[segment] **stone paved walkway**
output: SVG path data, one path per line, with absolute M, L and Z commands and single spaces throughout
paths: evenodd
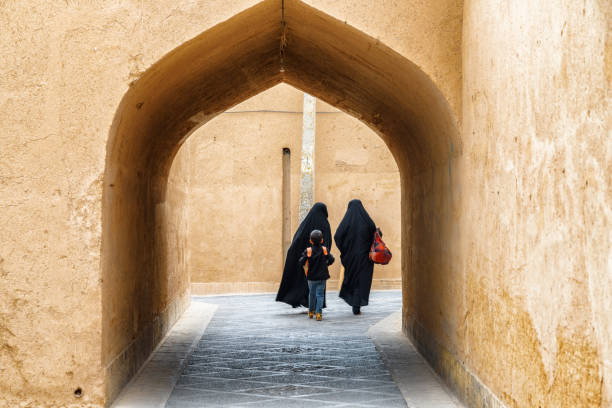
M 193 298 L 194 302 L 216 303 L 218 308 L 204 335 L 194 349 L 166 405 L 170 408 L 213 407 L 225 406 L 248 407 L 407 407 L 406 403 L 368 335 L 368 328 L 401 308 L 401 292 L 372 292 L 370 306 L 364 308 L 361 316 L 352 315 L 351 309 L 332 292 L 328 292 L 328 307 L 324 312 L 324 320 L 320 322 L 308 319 L 304 308 L 295 309 L 273 301 L 274 295 L 236 296 Z

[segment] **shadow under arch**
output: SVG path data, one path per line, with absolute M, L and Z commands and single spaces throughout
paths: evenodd
M 368 35 L 297 0 L 284 0 L 284 28 L 282 22 L 281 0 L 266 0 L 208 30 L 172 51 L 151 67 L 133 84 L 123 98 L 115 116 L 108 140 L 103 196 L 102 279 L 102 360 L 105 371 L 107 397 L 111 400 L 143 363 L 185 306 L 188 282 L 186 276 L 170 288 L 164 232 L 167 178 L 173 158 L 184 141 L 193 131 L 223 111 L 283 81 L 311 94 L 356 117 L 378 133 L 395 157 L 401 175 L 402 193 L 402 226 L 402 249 L 404 257 L 413 258 L 414 252 L 436 252 L 437 229 L 414 220 L 426 212 L 427 200 L 418 200 L 422 193 L 413 194 L 422 174 L 435 167 L 444 166 L 461 151 L 457 121 L 445 97 L 427 75 L 407 59 Z M 415 289 L 406 283 L 418 260 L 402 259 L 404 291 Z M 413 234 L 425 235 L 426 247 L 410 250 Z

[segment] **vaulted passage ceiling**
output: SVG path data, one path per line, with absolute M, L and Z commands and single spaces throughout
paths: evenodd
M 146 71 L 129 89 L 118 108 L 109 137 L 104 183 L 102 272 L 103 276 L 103 359 L 109 373 L 109 387 L 116 390 L 129 378 L 131 371 L 113 367 L 122 355 L 148 355 L 146 350 L 130 351 L 131 344 L 143 327 L 155 319 L 175 296 L 169 289 L 167 236 L 165 228 L 167 213 L 166 196 L 168 174 L 174 157 L 183 142 L 194 130 L 225 110 L 283 81 L 313 95 L 359 119 L 378 133 L 394 156 L 403 179 L 402 194 L 419 182 L 408 180 L 433 166 L 447 162 L 451 154 L 459 154 L 461 149 L 456 120 L 444 96 L 426 74 L 410 61 L 370 36 L 297 0 L 266 0 L 210 29 L 173 50 Z M 407 224 L 408 211 L 402 211 L 402 222 Z M 408 241 L 405 236 L 402 243 L 403 251 Z M 414 207 L 414 215 L 424 212 Z M 437 234 L 430 242 L 439 242 Z
M 414 64 L 373 38 L 315 9 L 295 0 L 267 0 L 212 28 L 174 50 L 145 72 L 125 96 L 117 115 L 109 146 L 108 164 L 136 165 L 146 173 L 150 170 L 163 178 L 167 173 L 173 156 L 189 133 L 226 109 L 280 82 L 286 82 L 327 102 L 353 115 L 374 129 L 386 141 L 399 163 L 409 161 L 412 169 L 422 169 L 433 163 L 445 161 L 449 154 L 451 141 L 455 151 L 459 150 L 455 119 L 444 97 L 429 78 Z

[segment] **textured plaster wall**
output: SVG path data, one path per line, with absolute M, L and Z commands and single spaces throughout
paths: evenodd
M 113 40 L 102 35 L 105 29 L 96 26 L 89 29 L 79 21 L 88 10 L 47 3 L 4 2 L 0 7 L 0 173 L 0 247 L 0 406 L 16 406 L 17 402 L 42 401 L 51 406 L 74 401 L 73 391 L 81 385 L 85 391 L 83 402 L 102 403 L 103 379 L 100 375 L 100 357 L 101 303 L 99 282 L 102 180 L 106 135 L 116 102 L 124 91 L 123 87 L 107 89 L 107 93 L 93 92 L 101 82 L 125 84 L 129 72 L 127 51 L 123 70 L 115 63 L 120 49 Z M 124 15 L 110 16 L 102 11 L 98 15 L 114 28 L 129 18 Z M 106 53 L 103 63 L 95 56 L 94 46 Z
M 82 2 L 12 1 L 0 3 L 0 225 L 0 342 L 0 406 L 14 406 L 18 403 L 49 406 L 101 404 L 105 401 L 103 366 L 101 359 L 101 285 L 100 265 L 102 188 L 108 131 L 119 103 L 128 86 L 145 69 L 173 48 L 218 22 L 255 3 L 251 1 L 177 1 L 94 1 Z M 77 400 L 72 393 L 79 386 L 84 395 Z
M 187 213 L 175 208 L 189 180 L 178 181 L 166 191 L 166 171 L 187 133 L 217 114 L 283 80 L 356 116 L 381 135 L 395 158 L 402 176 L 402 266 L 404 282 L 404 323 L 407 333 L 418 333 L 434 353 L 427 355 L 440 372 L 442 356 L 460 369 L 451 380 L 462 395 L 474 395 L 458 373 L 475 376 L 508 406 L 610 406 L 612 398 L 611 365 L 611 149 L 609 106 L 611 74 L 610 3 L 603 0 L 501 3 L 483 0 L 424 2 L 310 0 L 306 2 L 340 21 L 336 21 L 288 0 L 284 73 L 279 73 L 279 3 L 270 1 L 208 35 L 185 44 L 190 39 L 252 5 L 257 1 L 3 2 L 0 6 L 0 225 L 0 404 L 13 407 L 20 400 L 36 405 L 103 405 L 115 394 L 179 314 L 189 287 L 181 268 L 190 261 L 180 232 Z M 76 386 L 84 389 L 81 400 L 72 396 Z
M 410 60 L 429 75 L 445 96 L 455 112 L 461 112 L 462 72 L 461 51 L 462 34 L 463 0 L 438 0 L 434 1 L 422 0 L 399 1 L 395 0 L 365 1 L 307 0 L 304 2 L 370 35 Z M 457 117 L 460 121 L 460 113 Z
M 429 162 L 442 163 L 448 154 L 445 143 L 456 136 L 456 125 L 443 96 L 420 69 L 376 40 L 343 23 L 295 1 L 286 1 L 287 46 L 284 50 L 284 71 L 279 71 L 279 3 L 266 1 L 184 44 L 143 73 L 126 94 L 116 114 L 110 137 L 104 189 L 103 244 L 103 300 L 102 345 L 104 364 L 107 369 L 107 397 L 112 397 L 159 339 L 175 314 L 177 302 L 161 295 L 166 293 L 168 266 L 171 248 L 160 233 L 160 225 L 171 224 L 166 210 L 168 203 L 167 175 L 174 155 L 188 134 L 219 113 L 281 81 L 302 89 L 355 115 L 379 133 L 402 166 L 420 170 Z M 453 35 L 421 37 L 420 44 L 452 38 L 455 67 L 459 66 L 459 19 L 445 16 L 428 17 L 421 22 L 423 27 L 442 27 Z M 457 83 L 461 71 L 456 68 L 439 77 L 446 84 Z M 418 53 L 413 57 L 433 69 L 437 62 L 448 63 L 444 58 L 420 58 Z M 432 50 L 438 43 L 413 48 L 417 50 Z M 455 5 L 448 10 L 456 16 L 460 7 Z M 457 94 L 450 98 L 458 102 Z
M 184 294 L 189 292 L 190 286 L 189 266 L 191 261 L 188 241 L 192 223 L 190 203 L 189 199 L 192 194 L 191 171 L 191 156 L 188 150 L 185 154 L 176 157 L 173 163 L 174 171 L 169 174 L 168 183 L 168 191 L 166 223 L 159 225 L 163 229 L 159 235 L 166 241 L 165 246 L 168 252 L 165 278 L 167 282 L 165 286 L 167 291 L 163 296 L 171 300 L 178 294 Z
M 383 232 L 383 239 L 392 251 L 394 257 L 389 265 L 375 265 L 374 272 L 373 288 L 384 289 L 401 288 L 401 188 L 398 167 L 388 148 L 378 135 L 358 120 L 343 113 L 337 114 L 317 114 L 316 168 L 315 199 L 326 203 L 328 207 L 329 219 L 333 234 L 346 212 L 348 201 L 358 197 L 377 225 Z M 339 261 L 330 268 L 331 280 L 341 279 L 341 264 Z M 317 110 L 327 112 L 337 112 L 338 110 L 319 100 Z M 339 255 L 338 249 L 334 247 L 334 255 Z
M 185 262 L 190 252 L 180 254 L 180 237 L 170 235 L 183 224 L 184 213 L 169 210 L 172 199 L 149 205 L 147 187 L 158 191 L 159 185 L 143 184 L 139 156 L 141 131 L 132 107 L 151 118 L 167 120 L 168 129 L 159 129 L 163 140 L 175 140 L 169 117 L 155 103 L 178 107 L 172 97 L 161 93 L 172 80 L 189 76 L 179 69 L 159 83 L 139 81 L 147 70 L 167 53 L 216 24 L 257 3 L 253 0 L 227 2 L 186 0 L 146 2 L 125 0 L 77 2 L 3 2 L 0 6 L 0 105 L 2 120 L 0 131 L 0 219 L 2 223 L 0 255 L 0 328 L 0 402 L 11 407 L 17 401 L 30 401 L 32 405 L 100 405 L 108 402 L 180 312 L 187 289 L 185 278 L 170 279 L 179 269 L 166 269 L 172 261 Z M 337 1 L 311 4 L 381 40 L 430 73 L 456 109 L 460 106 L 460 45 L 461 4 L 451 0 L 433 5 L 415 1 L 410 3 Z M 327 97 L 378 129 L 385 106 L 378 105 L 379 113 L 340 101 L 335 90 Z M 107 151 L 113 157 L 116 145 L 108 143 L 114 129 L 119 129 L 118 140 L 128 140 L 121 161 L 104 176 Z M 272 32 L 269 50 L 277 57 L 279 32 L 275 23 L 251 26 Z M 291 46 L 303 49 L 304 38 L 298 23 L 300 15 L 294 13 Z M 147 100 L 123 100 L 134 105 L 118 107 L 124 95 L 135 88 L 134 94 Z M 262 60 L 250 56 L 235 66 L 262 65 Z M 234 104 L 251 95 L 236 93 L 222 100 Z M 388 58 L 380 44 L 367 41 L 368 46 Z M 247 72 L 254 84 L 266 77 Z M 81 386 L 83 395 L 77 400 L 72 392 Z M 274 22 L 279 18 L 279 5 L 274 3 Z M 227 49 L 232 49 L 229 39 L 219 35 Z M 112 217 L 103 215 L 110 208 L 117 208 Z M 381 101 L 378 95 L 370 94 L 370 102 Z M 415 89 L 423 90 L 420 76 Z M 196 98 L 186 90 L 185 99 Z M 310 87 L 321 94 L 320 85 Z M 143 90 L 138 84 L 151 84 Z
M 281 113 L 273 111 L 301 112 L 302 93 L 286 85 L 279 85 L 236 106 L 227 113 L 220 115 L 196 131 L 179 151 L 176 160 L 189 156 L 187 170 L 190 174 L 190 194 L 182 205 L 188 205 L 190 230 L 186 238 L 191 260 L 189 266 L 194 293 L 201 294 L 253 291 L 274 291 L 282 270 L 282 148 L 291 148 L 291 198 L 294 223 L 297 218 L 297 205 L 299 189 L 299 158 L 301 142 L 301 115 L 297 113 Z M 182 172 L 173 165 L 171 174 Z
M 282 148 L 291 148 L 291 231 L 293 235 L 298 225 L 299 183 L 303 93 L 287 85 L 277 85 L 222 114 L 195 132 L 178 153 L 170 173 L 169 186 L 177 180 L 182 186 L 182 171 L 189 171 L 189 194 L 184 202 L 177 196 L 178 207 L 189 208 L 189 231 L 182 234 L 190 255 L 189 264 L 193 293 L 200 294 L 238 292 L 274 291 L 278 289 L 284 261 L 282 250 L 282 189 Z M 349 199 L 359 197 L 383 231 L 395 258 L 389 266 L 376 266 L 374 288 L 399 288 L 401 284 L 400 190 L 399 175 L 395 161 L 380 137 L 360 122 L 319 100 L 317 111 L 316 145 L 315 200 L 327 203 L 333 232 L 341 219 Z M 330 288 L 337 288 L 341 268 L 338 263 L 331 268 Z
M 463 157 L 448 170 L 454 172 L 447 186 L 457 192 L 451 205 L 458 224 L 452 235 L 461 240 L 455 247 L 454 287 L 457 301 L 439 317 L 419 306 L 423 323 L 509 406 L 552 407 L 611 406 L 612 402 L 612 297 L 612 232 L 612 144 L 610 122 L 610 83 L 612 77 L 610 28 L 612 3 L 604 1 L 518 2 L 502 4 L 495 1 L 466 1 L 464 18 Z

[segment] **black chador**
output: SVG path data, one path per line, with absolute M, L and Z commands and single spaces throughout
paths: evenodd
M 374 223 L 360 201 L 355 199 L 349 202 L 347 211 L 339 225 L 334 236 L 335 243 L 340 252 L 341 263 L 344 267 L 344 278 L 339 296 L 352 306 L 355 314 L 360 314 L 360 307 L 368 305 L 369 295 L 372 281 L 374 264 L 369 258 L 369 253 L 376 227 Z
M 331 252 L 331 231 L 328 219 L 328 214 L 326 205 L 322 203 L 315 203 L 298 228 L 293 238 L 293 240 L 287 252 L 282 278 L 276 301 L 284 302 L 294 307 L 303 306 L 307 307 L 309 290 L 303 267 L 299 263 L 299 259 L 303 251 L 310 245 L 309 241 L 311 232 L 316 229 L 320 230 L 323 235 L 323 244 Z

